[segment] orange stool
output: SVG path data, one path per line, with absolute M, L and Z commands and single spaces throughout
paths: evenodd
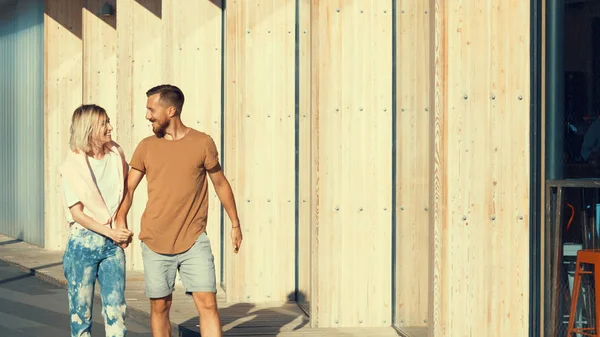
M 590 249 L 588 250 L 580 250 L 577 254 L 576 265 L 573 288 L 573 293 L 571 301 L 571 305 L 568 328 L 567 337 L 571 337 L 575 334 L 579 334 L 587 336 L 596 337 L 600 336 L 600 331 L 596 330 L 597 326 L 600 321 L 600 296 L 595 296 L 595 326 L 586 328 L 574 328 L 578 300 L 581 282 L 581 275 L 590 274 L 594 274 L 594 294 L 600 290 L 600 270 L 596 269 L 600 267 L 600 249 Z M 583 271 L 581 264 L 590 264 L 594 266 L 594 272 L 590 271 Z

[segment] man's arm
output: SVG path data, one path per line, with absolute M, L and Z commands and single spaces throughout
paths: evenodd
M 131 207 L 134 193 L 136 189 L 145 174 L 136 169 L 132 168 L 129 172 L 127 178 L 127 184 L 126 182 L 124 197 L 122 201 L 116 216 L 116 228 L 127 228 L 127 215 Z
M 216 192 L 232 223 L 232 230 L 231 235 L 234 252 L 238 253 L 242 240 L 241 227 L 237 211 L 235 200 L 232 189 L 220 166 L 218 164 L 216 167 L 208 171 L 210 177 Z

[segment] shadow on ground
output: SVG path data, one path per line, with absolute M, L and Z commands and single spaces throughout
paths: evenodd
M 281 330 L 290 331 L 298 330 L 304 327 L 309 323 L 309 319 L 294 302 L 297 297 L 295 293 L 291 293 L 287 296 L 290 303 L 277 307 L 261 308 L 252 303 L 239 303 L 223 308 L 219 308 L 223 329 L 223 336 L 276 336 Z M 196 317 L 181 324 L 179 330 L 179 336 L 185 337 L 192 336 L 198 336 L 199 330 L 198 326 L 200 318 Z M 298 298 L 305 298 L 299 294 Z

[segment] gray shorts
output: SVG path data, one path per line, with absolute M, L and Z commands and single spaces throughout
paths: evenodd
M 216 293 L 216 281 L 214 259 L 211 248 L 210 241 L 206 233 L 202 233 L 190 249 L 180 254 L 160 254 L 153 251 L 142 242 L 141 244 L 146 288 L 146 295 L 150 298 L 161 298 L 169 295 L 174 291 L 176 274 L 179 269 L 180 277 L 187 293 L 200 292 L 211 292 Z

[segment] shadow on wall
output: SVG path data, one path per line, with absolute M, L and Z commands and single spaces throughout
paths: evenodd
M 82 17 L 81 13 L 83 7 L 82 0 L 77 1 L 63 0 L 45 0 L 45 14 L 51 19 L 55 21 L 65 29 L 69 31 L 80 39 L 82 38 Z
M 276 335 L 281 331 L 295 331 L 301 329 L 309 324 L 309 317 L 299 308 L 295 302 L 296 296 L 295 292 L 288 295 L 288 302 L 278 306 L 268 307 L 264 305 L 251 303 L 237 303 L 227 307 L 219 308 L 219 311 L 222 323 L 224 336 L 271 336 Z M 179 330 L 179 336 L 185 337 L 190 336 L 198 336 L 199 330 L 198 326 L 200 318 L 196 317 L 181 324 Z M 298 297 L 306 297 L 299 293 Z
M 138 3 L 156 16 L 162 19 L 162 0 L 134 0 Z M 223 10 L 223 0 L 203 0 L 205 1 L 209 1 L 209 2 Z
M 45 14 L 55 21 L 63 27 L 71 32 L 80 39 L 82 38 L 82 10 L 84 9 L 93 14 L 99 19 L 103 21 L 114 29 L 117 29 L 117 19 L 118 15 L 116 3 L 116 0 L 45 0 Z M 139 4 L 162 20 L 163 12 L 162 14 L 163 0 L 134 0 Z M 203 0 L 210 2 L 221 9 L 224 7 L 224 0 Z M 110 7 L 106 7 L 107 3 Z
M 151 12 L 157 17 L 162 19 L 162 0 L 134 0 L 138 3 Z
M 116 30 L 117 26 L 117 19 L 116 4 L 116 0 L 83 0 L 83 8 Z

